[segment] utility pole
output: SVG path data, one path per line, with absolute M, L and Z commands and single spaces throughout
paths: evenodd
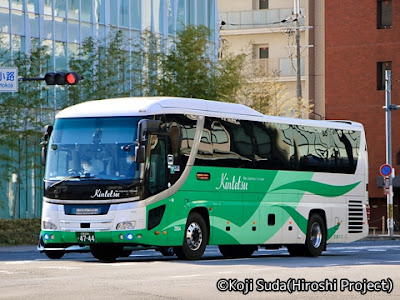
M 296 50 L 297 68 L 296 72 L 297 82 L 297 98 L 299 102 L 302 98 L 302 94 L 301 77 L 301 59 L 300 32 L 300 27 L 299 23 L 300 15 L 300 0 L 294 0 L 294 6 L 293 17 L 295 22 L 296 30 Z
M 397 105 L 391 105 L 391 70 L 385 70 L 385 106 L 382 108 L 385 110 L 386 122 L 386 164 L 392 166 L 392 152 L 391 129 L 391 110 L 396 110 L 400 107 Z M 393 184 L 394 170 L 389 178 L 389 191 L 387 195 L 387 222 L 388 232 L 389 236 L 393 236 L 394 232 L 393 211 Z

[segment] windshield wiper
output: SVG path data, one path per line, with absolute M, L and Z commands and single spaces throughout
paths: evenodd
M 103 181 L 119 181 L 115 179 L 106 179 L 94 176 L 95 175 L 91 175 L 85 174 L 81 175 L 77 174 L 78 175 L 74 175 L 66 177 L 52 184 L 49 188 L 52 188 L 59 185 L 64 182 L 68 181 L 72 179 L 78 179 L 76 178 L 83 179 L 101 180 Z
M 73 176 L 69 176 L 62 179 L 52 184 L 49 188 L 52 188 L 62 183 L 71 179 L 77 178 L 81 178 L 81 175 L 71 175 Z

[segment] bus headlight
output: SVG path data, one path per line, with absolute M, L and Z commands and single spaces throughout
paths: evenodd
M 43 221 L 43 225 L 42 223 L 43 229 L 48 229 L 53 230 L 57 229 L 57 226 L 53 223 L 47 221 Z
M 125 230 L 134 229 L 135 227 L 136 222 L 134 221 L 126 221 L 124 222 L 118 223 L 116 227 L 117 230 Z

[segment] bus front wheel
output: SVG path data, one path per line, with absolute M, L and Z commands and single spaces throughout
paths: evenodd
M 206 223 L 203 218 L 199 213 L 194 212 L 189 215 L 185 228 L 185 234 L 183 244 L 182 246 L 174 247 L 174 251 L 179 259 L 192 260 L 196 260 L 201 258 L 205 251 L 208 240 L 208 231 Z

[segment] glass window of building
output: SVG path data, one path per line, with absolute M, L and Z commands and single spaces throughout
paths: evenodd
M 54 16 L 62 17 L 65 18 L 66 16 L 66 0 L 54 0 Z
M 105 24 L 105 1 L 103 0 L 94 0 L 95 19 L 94 22 L 98 23 Z
M 78 21 L 70 20 L 68 22 L 68 41 L 74 43 L 79 43 L 79 23 Z
M 53 1 L 51 0 L 44 0 L 44 14 L 47 15 L 51 15 L 49 16 L 53 15 Z
M 67 49 L 67 46 L 65 42 L 55 42 L 55 50 L 54 48 L 55 54 L 55 63 L 56 69 L 62 70 L 66 70 L 68 69 L 67 62 L 67 57 L 66 53 Z
M 118 1 L 111 1 L 110 4 L 110 24 L 116 26 L 118 25 L 118 13 L 119 15 L 118 6 Z
M 27 0 L 27 10 L 30 12 L 39 13 L 39 0 Z M 1 0 L 0 3 L 1 1 L 8 2 L 8 1 Z
M 380 90 L 385 90 L 385 72 L 388 70 L 392 70 L 392 63 L 391 61 L 387 61 L 385 62 L 378 62 L 377 65 L 377 89 Z
M 54 37 L 53 22 L 53 18 L 50 16 L 45 15 L 43 19 L 43 37 L 46 39 L 53 39 Z
M 81 1 L 81 21 L 90 22 L 92 21 L 92 1 Z
M 151 1 L 142 1 L 141 4 L 142 8 L 141 12 L 142 20 L 142 30 L 151 29 Z
M 12 0 L 11 3 L 11 7 L 12 9 L 23 10 L 23 0 Z
M 266 46 L 261 46 L 263 47 L 259 47 L 259 58 L 261 59 L 265 59 L 269 58 L 269 48 Z
M 378 3 L 378 29 L 382 29 L 391 28 L 392 26 L 392 1 L 390 0 L 379 0 Z
M 55 40 L 62 41 L 66 41 L 66 34 L 67 32 L 66 27 L 67 29 L 66 23 L 64 18 L 59 18 L 55 17 L 54 19 L 55 25 Z
M 91 28 L 91 24 L 86 22 L 81 22 L 81 41 L 84 41 L 91 36 L 92 33 Z
M 140 29 L 141 27 L 141 9 L 140 0 L 132 0 L 130 4 L 131 4 L 131 27 L 134 29 Z
M 197 9 L 196 7 L 197 15 L 197 25 L 205 25 L 207 24 L 206 17 L 206 1 L 197 1 Z
M 269 0 L 259 0 L 259 9 L 268 9 L 269 7 Z
M 7 0 L 0 0 L 0 7 L 9 8 L 9 1 Z
M 11 18 L 12 24 L 12 29 L 14 34 L 18 34 L 22 35 L 24 32 L 24 24 L 25 24 L 24 20 L 24 16 L 22 11 L 14 10 L 12 10 Z
M 120 0 L 120 12 L 119 19 L 120 19 L 119 23 L 120 23 L 119 25 L 123 27 L 129 27 L 129 0 Z
M 79 0 L 68 0 L 68 18 L 73 19 L 79 20 Z

